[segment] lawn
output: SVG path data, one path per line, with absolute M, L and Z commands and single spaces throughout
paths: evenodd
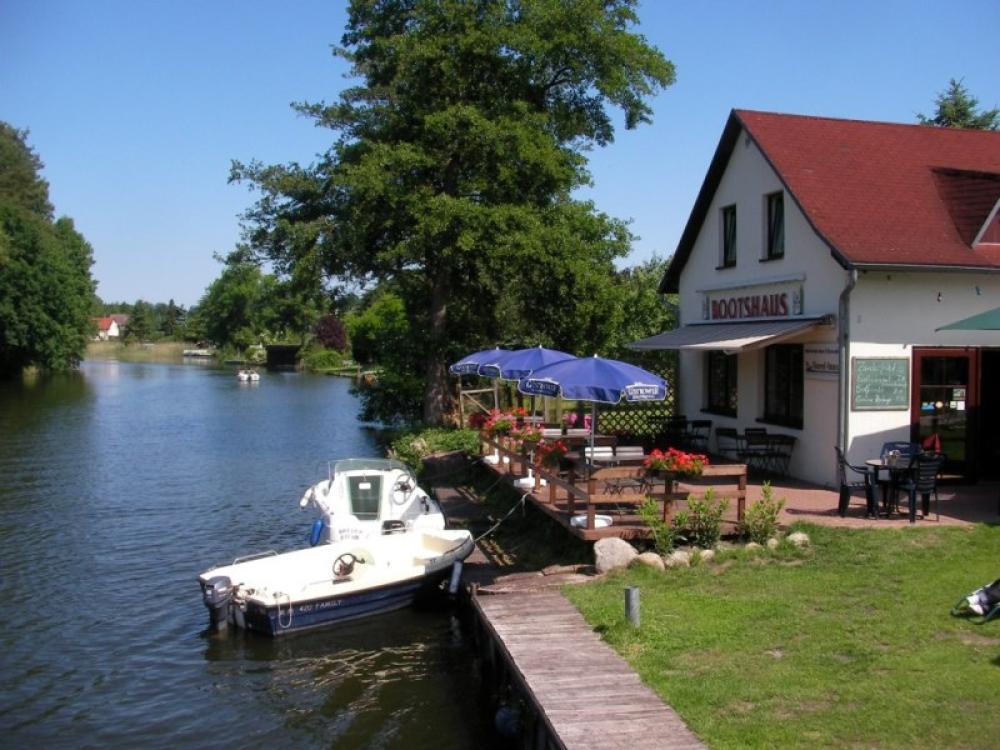
M 587 619 L 711 748 L 812 747 L 997 748 L 1000 744 L 1000 620 L 981 626 L 949 616 L 950 608 L 959 597 L 1000 575 L 1000 525 L 958 529 L 851 530 L 801 526 L 812 537 L 814 548 L 802 555 L 788 549 L 756 557 L 736 552 L 714 564 L 660 573 L 647 568 L 634 569 L 594 584 L 565 590 Z M 622 590 L 630 584 L 641 588 L 642 626 L 634 630 L 624 620 Z

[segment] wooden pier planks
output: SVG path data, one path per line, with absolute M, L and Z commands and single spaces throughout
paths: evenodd
M 568 749 L 647 750 L 691 750 L 705 747 L 687 727 L 677 714 L 643 683 L 627 663 L 595 634 L 574 606 L 561 593 L 548 591 L 506 595 L 473 597 L 473 604 L 547 726 L 551 737 Z

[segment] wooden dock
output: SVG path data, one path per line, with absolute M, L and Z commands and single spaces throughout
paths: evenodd
M 705 747 L 668 705 L 643 683 L 627 663 L 598 637 L 571 603 L 557 590 L 472 597 L 473 607 L 505 668 L 531 707 L 534 716 L 526 746 L 533 748 L 557 747 L 572 750 L 686 750 Z

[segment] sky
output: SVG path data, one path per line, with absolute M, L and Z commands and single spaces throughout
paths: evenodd
M 240 238 L 240 214 L 253 203 L 253 192 L 227 181 L 231 160 L 308 164 L 332 143 L 332 134 L 292 111 L 291 101 L 332 101 L 350 81 L 346 64 L 331 54 L 331 46 L 340 42 L 346 19 L 346 1 L 299 0 L 282 4 L 252 0 L 146 2 L 107 0 L 0 0 L 0 120 L 30 131 L 29 142 L 42 159 L 57 214 L 71 216 L 94 250 L 98 294 L 106 301 L 195 303 L 222 268 L 214 256 L 229 252 Z M 639 9 L 641 33 L 676 65 L 677 82 L 653 99 L 654 123 L 628 132 L 619 117 L 615 143 L 588 153 L 594 186 L 578 192 L 604 212 L 630 221 L 637 238 L 628 265 L 673 253 L 731 108 L 913 123 L 917 113 L 932 114 L 934 97 L 954 78 L 961 79 L 983 108 L 1000 107 L 1000 3 L 995 0 L 914 0 L 682 1 L 644 0 Z

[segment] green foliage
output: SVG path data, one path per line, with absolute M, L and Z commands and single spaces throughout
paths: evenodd
M 93 327 L 90 318 L 95 286 L 90 274 L 92 248 L 75 229 L 71 219 L 63 217 L 53 222 L 47 184 L 37 173 L 43 164 L 26 143 L 26 134 L 0 121 L 0 376 L 14 376 L 30 365 L 57 371 L 73 367 L 80 361 Z
M 332 147 L 315 166 L 234 164 L 230 179 L 250 182 L 262 195 L 245 216 L 244 240 L 237 255 L 271 261 L 280 273 L 302 278 L 387 283 L 403 303 L 409 330 L 407 346 L 378 363 L 397 373 L 400 386 L 420 385 L 423 419 L 439 423 L 450 406 L 451 387 L 445 366 L 454 359 L 496 341 L 530 341 L 574 351 L 602 351 L 614 337 L 615 316 L 608 311 L 624 309 L 613 262 L 629 252 L 631 237 L 624 223 L 598 212 L 591 203 L 572 199 L 573 190 L 589 183 L 584 150 L 613 141 L 611 107 L 621 110 L 627 129 L 651 120 L 650 98 L 674 80 L 673 65 L 634 31 L 636 0 L 482 0 L 434 2 L 352 1 L 340 55 L 352 62 L 359 84 L 343 92 L 337 103 L 297 104 L 298 110 L 336 133 Z M 374 357 L 370 350 L 354 341 L 356 358 Z
M 319 372 L 341 368 L 344 364 L 344 356 L 336 350 L 323 348 L 316 348 L 305 353 L 301 360 L 304 367 L 308 370 L 314 372 Z
M 778 529 L 778 521 L 780 513 L 786 502 L 784 498 L 778 499 L 774 498 L 773 489 L 770 482 L 763 482 L 761 498 L 746 509 L 739 530 L 740 534 L 759 544 L 764 544 L 775 535 Z
M 935 113 L 931 118 L 921 114 L 917 115 L 920 124 L 957 128 L 967 128 L 994 131 L 1000 129 L 1000 109 L 995 109 L 977 111 L 979 101 L 969 93 L 960 80 L 950 79 L 948 88 L 937 96 Z
M 651 498 L 647 498 L 646 502 L 639 506 L 638 511 L 641 518 L 651 531 L 655 550 L 659 555 L 664 555 L 673 550 L 675 544 L 676 530 L 673 526 L 663 521 L 662 514 L 659 503 Z
M 722 520 L 728 506 L 728 500 L 724 498 L 717 501 L 714 496 L 714 488 L 709 488 L 701 499 L 692 495 L 687 502 L 687 508 L 677 513 L 674 517 L 673 522 L 678 535 L 694 546 L 706 549 L 714 548 L 721 536 Z
M 979 627 L 948 614 L 957 599 L 996 577 L 1000 550 L 1000 525 L 981 524 L 957 529 L 930 524 L 916 528 L 849 529 L 804 525 L 815 547 L 812 554 L 793 557 L 793 552 L 726 557 L 721 564 L 672 569 L 667 576 L 641 567 L 592 585 L 566 587 L 565 592 L 589 622 L 710 748 L 895 748 L 993 748 L 1000 733 L 1000 716 L 994 711 L 1000 682 L 997 664 L 998 623 Z M 633 628 L 625 619 L 621 602 L 622 586 L 642 586 L 642 628 Z
M 391 456 L 405 463 L 418 472 L 422 471 L 424 458 L 438 452 L 463 451 L 471 455 L 478 453 L 479 445 L 479 437 L 477 431 L 465 429 L 425 428 L 407 432 L 394 439 L 389 452 Z
M 366 308 L 360 312 L 347 315 L 344 322 L 351 341 L 353 356 L 357 361 L 367 364 L 381 364 L 395 371 L 406 369 L 406 365 L 412 358 L 409 351 L 413 345 L 410 323 L 402 298 L 391 292 L 381 292 L 376 294 Z

